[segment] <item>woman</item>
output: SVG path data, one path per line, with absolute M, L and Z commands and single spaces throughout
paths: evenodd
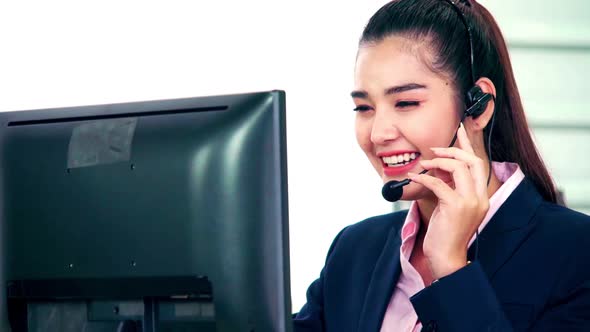
M 590 251 L 585 244 L 590 238 L 590 217 L 557 205 L 556 190 L 531 138 L 511 66 L 505 42 L 495 21 L 487 10 L 474 1 L 426 0 L 393 0 L 375 13 L 364 30 L 359 44 L 355 72 L 356 136 L 360 146 L 384 182 L 408 178 L 412 181 L 404 187 L 401 199 L 412 201 L 410 210 L 371 218 L 343 229 L 334 240 L 319 278 L 308 289 L 307 302 L 294 319 L 295 331 L 590 331 Z

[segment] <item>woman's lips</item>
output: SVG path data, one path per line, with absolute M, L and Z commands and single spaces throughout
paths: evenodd
M 411 160 L 407 165 L 396 167 L 389 167 L 386 163 L 382 162 L 384 173 L 386 176 L 393 177 L 402 175 L 413 169 L 416 164 L 421 156 L 419 154 L 415 159 Z

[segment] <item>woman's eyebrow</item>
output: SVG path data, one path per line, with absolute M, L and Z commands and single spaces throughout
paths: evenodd
M 427 89 L 426 85 L 414 83 L 411 83 L 402 85 L 391 87 L 384 90 L 384 94 L 385 96 L 389 95 L 403 92 L 411 90 L 422 89 Z M 354 98 L 368 99 L 368 93 L 363 90 L 356 90 L 351 92 L 351 97 Z
M 422 89 L 426 89 L 426 86 L 421 84 L 413 83 L 409 83 L 411 84 L 406 84 L 404 85 L 391 87 L 385 90 L 384 95 L 388 95 L 392 94 L 399 93 L 411 90 Z

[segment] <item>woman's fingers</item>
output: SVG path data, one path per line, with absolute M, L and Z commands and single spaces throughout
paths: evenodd
M 460 123 L 460 125 L 457 133 L 458 143 L 460 148 L 465 151 L 472 154 L 472 155 L 476 155 L 466 133 L 463 123 Z
M 439 157 L 451 158 L 465 162 L 467 164 L 472 175 L 476 192 L 481 199 L 488 197 L 487 188 L 487 173 L 486 166 L 482 159 L 475 155 L 473 148 L 466 133 L 463 123 L 461 123 L 458 130 L 457 135 L 459 148 L 455 147 L 447 148 L 432 148 L 433 152 Z
M 450 188 L 447 184 L 440 179 L 426 174 L 418 174 L 409 172 L 408 175 L 412 181 L 423 185 L 430 190 L 437 196 L 440 201 L 449 202 L 457 201 L 460 198 L 454 190 Z
M 446 158 L 436 158 L 431 160 L 423 160 L 419 163 L 426 169 L 440 169 L 451 174 L 458 194 L 464 197 L 472 197 L 476 196 L 474 182 L 468 166 L 465 162 L 459 160 Z
M 438 169 L 450 173 L 453 178 L 456 192 L 462 197 L 469 198 L 475 198 L 482 201 L 488 199 L 487 186 L 487 171 L 485 162 L 475 154 L 466 132 L 463 124 L 461 124 L 457 133 L 458 143 L 458 147 L 442 148 L 431 148 L 437 158 L 430 160 L 421 160 L 422 166 L 426 169 Z
M 449 148 L 432 148 L 432 150 L 436 156 L 444 158 L 450 158 L 461 161 L 467 164 L 469 170 L 473 177 L 474 185 L 477 193 L 483 197 L 487 197 L 487 173 L 485 165 L 482 159 L 473 154 L 455 147 Z

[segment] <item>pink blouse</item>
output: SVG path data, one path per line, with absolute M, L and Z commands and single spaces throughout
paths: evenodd
M 420 218 L 417 204 L 412 202 L 408 213 L 401 231 L 402 242 L 400 250 L 401 273 L 385 313 L 382 325 L 381 332 L 401 331 L 406 332 L 418 332 L 423 328 L 410 301 L 410 297 L 425 288 L 422 278 L 414 267 L 409 262 L 420 225 Z M 517 164 L 505 162 L 503 163 L 493 162 L 492 167 L 497 178 L 503 183 L 490 199 L 490 207 L 479 228 L 480 234 L 491 218 L 525 177 Z M 475 234 L 469 244 L 475 240 Z

